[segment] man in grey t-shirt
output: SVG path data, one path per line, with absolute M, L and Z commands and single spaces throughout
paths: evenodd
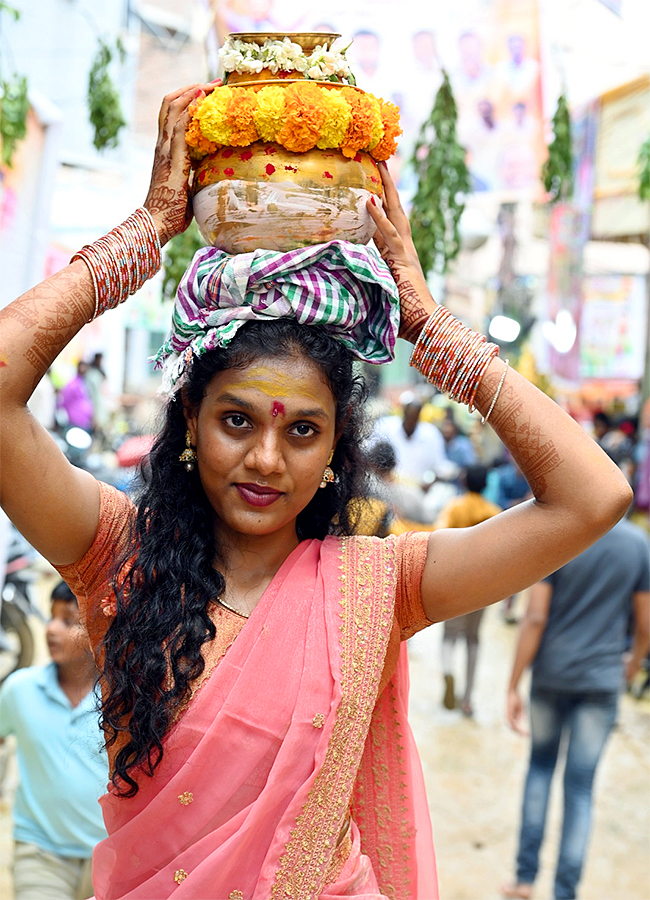
M 648 537 L 641 529 L 623 520 L 585 552 L 532 588 L 529 605 L 521 626 L 508 692 L 507 708 L 509 724 L 521 734 L 524 706 L 517 689 L 522 672 L 532 664 L 530 715 L 532 743 L 529 767 L 525 785 L 515 884 L 502 887 L 503 896 L 528 900 L 536 876 L 551 782 L 563 733 L 568 735 L 564 782 L 564 816 L 555 880 L 555 900 L 574 899 L 581 873 L 590 830 L 593 777 L 616 716 L 618 694 L 627 678 L 628 683 L 637 673 L 650 647 L 650 571 Z M 627 625 L 632 612 L 635 621 L 631 653 L 624 659 Z

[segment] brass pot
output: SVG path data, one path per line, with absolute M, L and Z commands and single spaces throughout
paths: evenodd
M 347 158 L 338 150 L 310 150 L 303 153 L 293 153 L 274 143 L 256 142 L 245 148 L 225 147 L 203 159 L 195 171 L 193 207 L 198 227 L 205 241 L 230 253 L 248 252 L 258 248 L 283 251 L 336 239 L 367 244 L 374 233 L 374 224 L 366 208 L 366 202 L 372 195 L 381 198 L 382 184 L 376 162 L 367 153 L 359 152 L 354 159 Z

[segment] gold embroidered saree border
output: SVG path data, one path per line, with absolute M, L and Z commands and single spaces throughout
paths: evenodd
M 390 538 L 382 542 L 372 538 L 357 537 L 341 539 L 341 679 L 342 695 L 325 758 L 294 827 L 282 856 L 271 895 L 273 899 L 316 900 L 331 877 L 331 863 L 336 847 L 336 840 L 348 812 L 351 796 L 373 711 L 392 624 L 395 592 L 395 541 Z
M 415 848 L 415 832 L 406 785 L 407 781 L 406 737 L 403 732 L 404 725 L 398 713 L 394 682 L 391 680 L 383 692 L 374 710 L 365 748 L 365 758 L 355 785 L 352 807 L 352 815 L 360 830 L 362 850 L 370 857 L 381 891 L 391 900 L 410 900 L 411 868 L 414 862 Z

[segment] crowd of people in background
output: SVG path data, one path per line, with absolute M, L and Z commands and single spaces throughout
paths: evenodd
M 531 495 L 523 474 L 491 429 L 480 426 L 478 419 L 470 416 L 458 405 L 437 406 L 436 398 L 418 394 L 417 389 L 402 394 L 394 413 L 377 416 L 368 445 L 372 465 L 377 469 L 386 455 L 385 443 L 392 448 L 394 459 L 390 479 L 383 475 L 384 488 L 396 517 L 427 526 L 433 525 L 445 504 L 456 495 L 463 492 L 461 474 L 469 466 L 480 465 L 486 468 L 486 487 L 481 492 L 485 498 L 505 510 Z M 590 422 L 584 423 L 596 441 L 622 470 L 635 491 L 635 508 L 647 512 L 650 475 L 648 427 L 644 431 L 640 428 L 638 415 L 614 415 L 597 409 Z

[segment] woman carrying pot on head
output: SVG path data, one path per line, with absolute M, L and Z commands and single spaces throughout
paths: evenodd
M 195 85 L 168 95 L 163 102 L 150 189 L 144 207 L 57 273 L 1 311 L 2 504 L 15 523 L 71 584 L 79 600 L 101 672 L 102 716 L 111 767 L 109 791 L 101 800 L 109 837 L 95 849 L 93 885 L 99 900 L 122 898 L 416 897 L 437 897 L 435 866 L 422 775 L 406 720 L 407 660 L 399 642 L 432 622 L 458 616 L 517 592 L 561 566 L 612 527 L 630 502 L 630 490 L 615 466 L 567 415 L 496 356 L 496 348 L 452 318 L 429 294 L 396 191 L 384 167 L 385 209 L 368 204 L 376 228 L 375 288 L 350 248 L 333 247 L 360 284 L 356 299 L 325 266 L 298 286 L 311 292 L 312 325 L 299 324 L 291 306 L 295 279 L 277 318 L 259 314 L 260 290 L 242 291 L 235 318 L 219 318 L 243 278 L 239 256 L 188 273 L 176 304 L 167 379 L 172 391 L 138 503 L 69 464 L 48 435 L 31 417 L 26 405 L 35 384 L 84 323 L 122 300 L 160 265 L 160 246 L 187 227 L 189 162 L 184 134 Z M 492 424 L 527 477 L 536 498 L 474 527 L 381 539 L 353 536 L 349 502 L 363 492 L 364 467 L 359 453 L 363 386 L 351 367 L 354 356 L 371 357 L 366 330 L 349 326 L 351 305 L 363 306 L 378 293 L 401 305 L 400 335 L 415 344 L 413 362 L 434 384 L 476 407 Z M 332 315 L 331 296 L 340 288 L 341 313 Z M 391 328 L 389 311 L 374 331 L 380 336 Z

